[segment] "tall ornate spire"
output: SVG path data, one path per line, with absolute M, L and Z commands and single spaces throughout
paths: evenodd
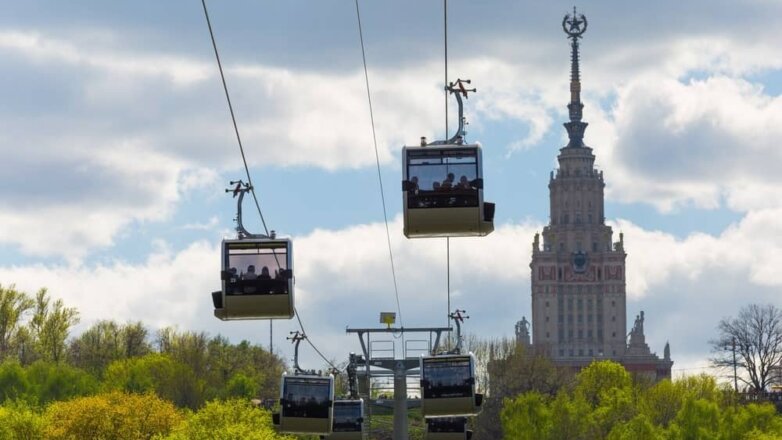
M 587 26 L 587 22 L 586 17 L 582 14 L 577 14 L 575 6 L 572 14 L 566 14 L 562 23 L 563 29 L 571 41 L 571 80 L 570 85 L 571 99 L 568 105 L 570 121 L 564 124 L 567 130 L 569 137 L 569 142 L 567 147 L 584 147 L 583 138 L 585 130 L 588 124 L 582 121 L 582 116 L 583 104 L 580 99 L 581 84 L 580 83 L 579 60 L 579 45 L 578 41 L 586 30 Z

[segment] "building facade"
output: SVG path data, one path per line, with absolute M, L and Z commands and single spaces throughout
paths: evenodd
M 655 378 L 670 377 L 671 362 L 667 345 L 664 360 L 654 355 L 646 344 L 643 332 L 643 311 L 637 316 L 631 332 L 627 334 L 626 279 L 626 255 L 622 233 L 614 242 L 614 231 L 605 222 L 604 195 L 605 182 L 603 172 L 596 169 L 594 151 L 582 141 L 588 123 L 582 121 L 583 105 L 580 100 L 579 40 L 586 29 L 586 18 L 575 11 L 563 21 L 563 27 L 571 41 L 571 68 L 569 122 L 564 123 L 570 142 L 558 152 L 558 170 L 551 173 L 549 182 L 550 212 L 549 224 L 533 239 L 531 264 L 532 332 L 530 341 L 528 324 L 525 318 L 516 327 L 517 336 L 523 344 L 532 344 L 536 352 L 549 356 L 559 365 L 579 368 L 597 359 L 611 359 L 623 363 L 628 370 L 646 374 Z

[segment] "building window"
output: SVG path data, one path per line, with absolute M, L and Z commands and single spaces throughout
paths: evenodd
M 614 300 L 612 300 L 611 303 L 612 307 L 616 307 L 614 306 L 616 305 Z
M 587 317 L 587 321 L 588 323 L 592 323 L 593 317 L 593 315 L 592 314 L 588 314 Z
M 550 333 L 548 332 L 546 332 L 546 338 L 549 338 L 550 337 Z
M 545 304 L 546 307 L 549 307 L 549 301 L 546 301 Z M 546 286 L 546 293 L 548 293 L 548 286 Z
M 573 308 L 573 300 L 572 298 L 568 298 L 568 308 L 572 310 Z
M 549 316 L 546 316 L 545 319 L 546 322 L 549 322 Z
M 579 356 L 583 356 L 584 354 L 583 349 L 579 349 L 578 354 Z
M 583 300 L 579 298 L 577 301 L 577 307 L 580 312 L 583 308 Z
M 588 311 L 592 311 L 593 305 L 592 299 L 588 299 L 587 302 L 587 309 Z
M 588 330 L 588 338 L 592 338 L 593 336 L 593 332 L 590 328 L 590 330 Z
M 558 271 L 558 279 L 561 280 L 562 280 L 562 268 L 559 268 Z M 560 247 L 562 250 L 564 247 L 564 245 L 562 243 Z
M 558 331 L 558 336 L 559 342 L 564 342 L 565 338 L 564 337 L 564 331 L 560 328 Z
M 573 349 L 569 349 L 569 356 L 572 356 L 570 357 L 574 356 L 574 352 Z
M 583 339 L 583 330 L 578 330 L 578 339 Z
M 564 316 L 563 314 L 559 314 L 558 317 L 558 322 L 560 323 L 564 323 Z
M 573 316 L 572 314 L 568 314 L 568 323 L 573 323 Z
M 598 313 L 597 316 L 597 321 L 598 323 L 602 323 L 602 314 Z
M 583 323 L 583 316 L 582 314 L 578 314 L 578 317 L 577 322 L 579 323 Z
M 591 349 L 589 349 L 588 353 L 590 357 L 593 356 L 593 350 Z
M 559 356 L 564 357 L 564 349 L 560 349 L 559 352 Z
M 568 331 L 568 339 L 571 340 L 573 339 L 573 331 L 574 330 L 570 329 Z
M 592 246 L 592 250 L 593 252 L 597 252 L 598 250 L 598 246 L 597 242 L 593 242 Z M 591 214 L 590 217 L 590 221 L 589 221 L 591 224 Z
M 616 332 L 612 332 L 612 337 L 616 338 L 614 337 L 616 337 Z
M 602 329 L 598 329 L 597 331 L 598 339 L 602 341 L 603 337 L 603 333 Z
M 616 320 L 616 316 L 612 316 L 612 322 L 615 322 Z
M 601 279 L 601 270 L 599 267 L 597 270 L 597 278 L 599 282 Z
M 565 213 L 563 223 L 566 224 L 570 223 L 569 222 L 569 216 L 570 215 L 566 214 Z

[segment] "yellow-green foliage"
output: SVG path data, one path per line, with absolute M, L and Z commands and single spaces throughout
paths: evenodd
M 46 421 L 45 438 L 52 440 L 131 440 L 150 439 L 157 435 L 166 435 L 181 422 L 182 417 L 171 402 L 162 400 L 153 394 L 129 394 L 116 391 L 89 397 L 78 398 L 70 401 L 53 403 L 46 409 L 45 416 Z
M 782 418 L 771 404 L 738 405 L 731 391 L 719 388 L 714 378 L 704 375 L 690 377 L 673 382 L 666 380 L 650 386 L 641 381 L 634 384 L 630 376 L 621 365 L 608 361 L 592 363 L 578 374 L 574 388 L 570 391 L 562 390 L 553 398 L 531 391 L 512 399 L 505 399 L 501 417 L 504 435 L 508 439 L 525 439 L 552 440 L 556 439 L 661 440 L 757 440 L 782 439 Z
M 188 419 L 177 428 L 174 433 L 165 438 L 165 440 L 268 440 L 286 439 L 293 440 L 294 437 L 280 435 L 275 432 L 271 422 L 271 416 L 269 412 L 255 407 L 247 400 L 232 399 L 224 401 L 217 400 L 209 402 L 197 412 L 191 414 Z
M 40 414 L 22 402 L 18 402 L 7 405 L 0 406 L 0 439 L 7 440 L 35 440 L 44 439 L 43 435 L 44 421 Z

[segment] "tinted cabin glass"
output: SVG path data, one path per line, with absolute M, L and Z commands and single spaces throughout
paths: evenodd
M 408 181 L 412 183 L 415 189 L 407 192 L 409 209 L 424 208 L 473 207 L 478 206 L 478 184 L 477 151 L 475 147 L 449 150 L 425 149 L 407 151 L 408 163 Z
M 288 294 L 287 249 L 285 242 L 279 243 L 255 242 L 247 240 L 240 242 L 226 242 L 226 295 L 252 294 Z
M 466 421 L 464 418 L 456 417 L 452 418 L 447 418 L 427 419 L 427 431 L 431 433 L 464 433 Z
M 326 379 L 300 378 L 293 377 L 285 379 L 282 406 L 282 417 L 288 417 L 311 418 L 328 418 L 330 406 L 330 392 L 331 388 L 330 381 Z
M 334 411 L 333 432 L 361 432 L 362 428 L 359 418 L 361 418 L 361 402 L 338 402 L 340 401 L 334 403 Z
M 425 359 L 423 364 L 424 386 L 423 392 L 424 398 L 450 398 L 471 397 L 473 380 L 471 374 L 470 357 L 464 357 L 462 358 L 437 358 Z

